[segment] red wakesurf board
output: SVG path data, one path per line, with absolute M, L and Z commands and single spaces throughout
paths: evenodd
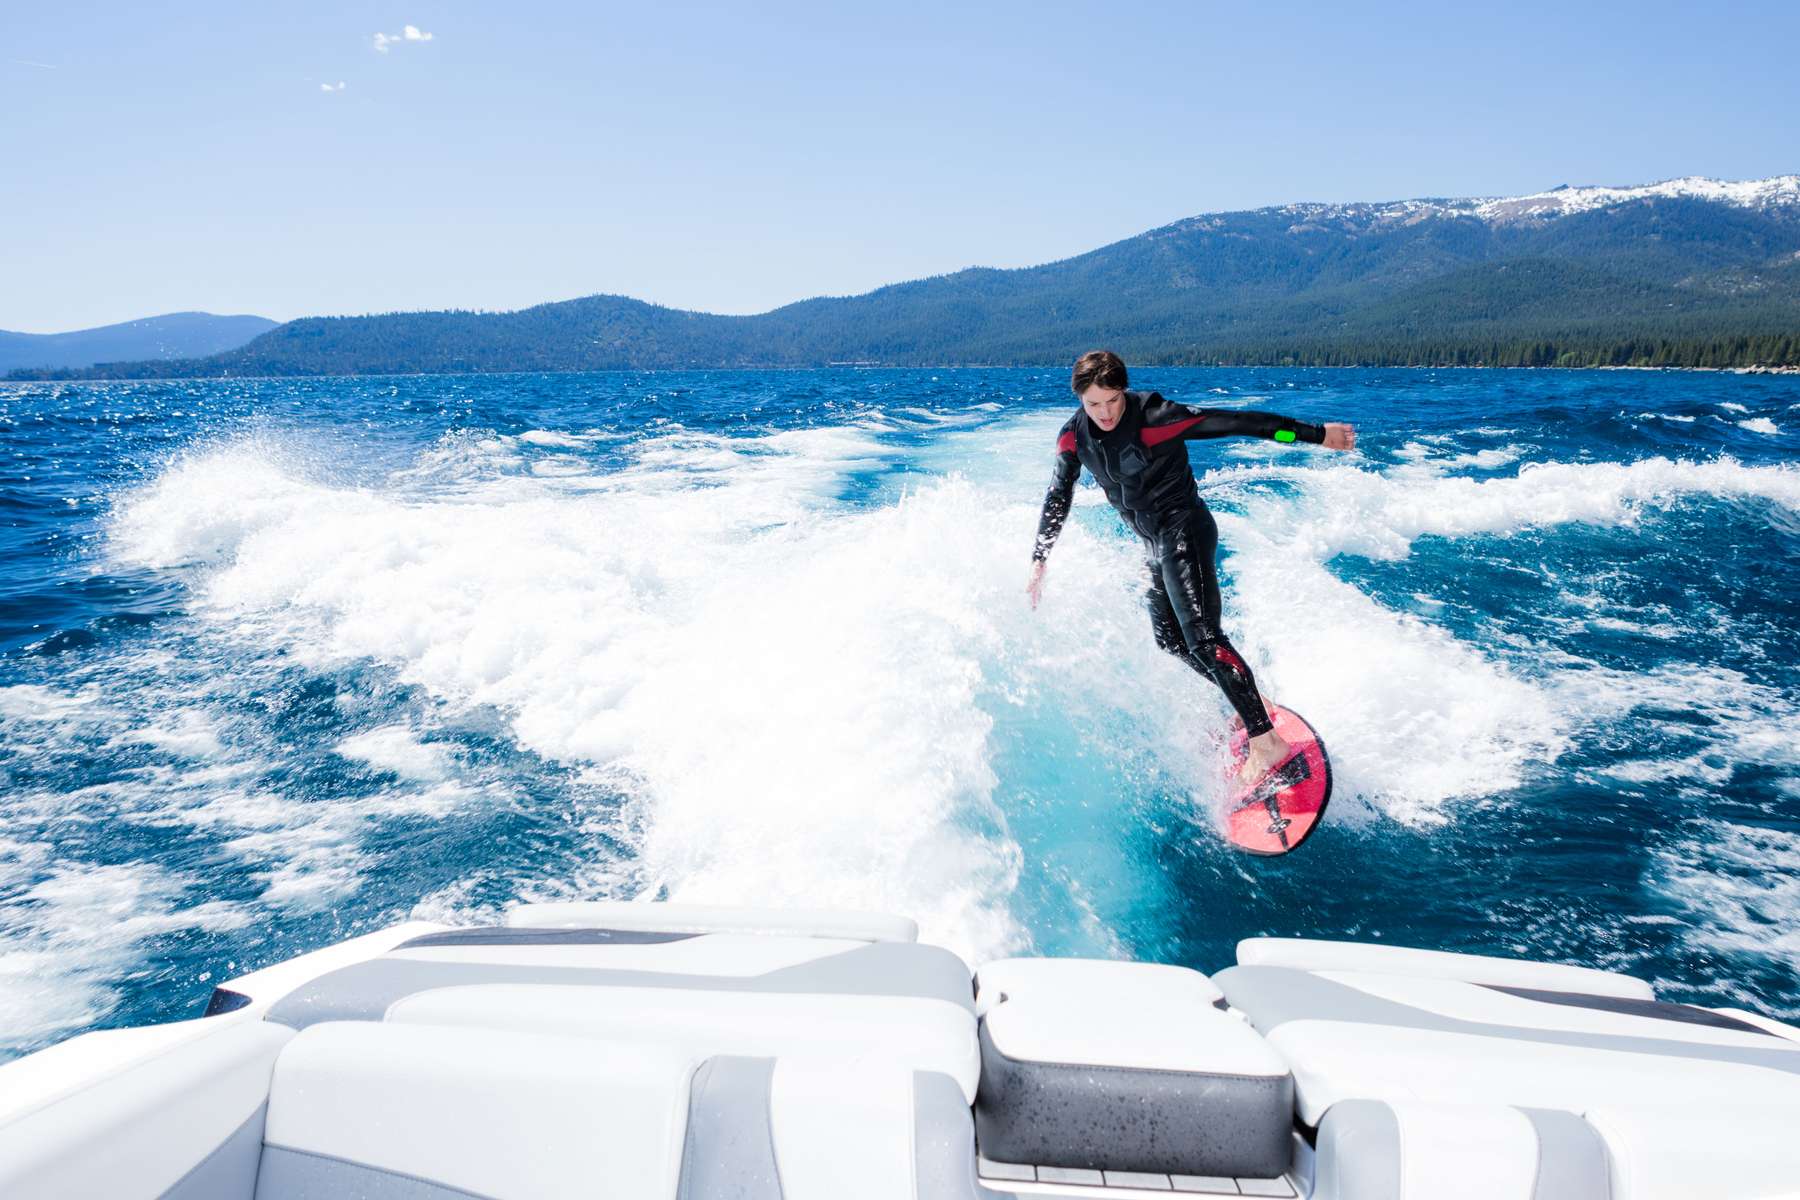
M 1278 704 L 1267 706 L 1276 731 L 1294 749 L 1292 755 L 1248 788 L 1237 782 L 1236 772 L 1246 758 L 1248 737 L 1241 721 L 1236 722 L 1229 744 L 1228 776 L 1234 786 L 1225 813 L 1225 837 L 1237 848 L 1255 855 L 1276 856 L 1290 852 L 1304 842 L 1321 821 L 1331 793 L 1331 769 L 1323 742 L 1303 718 Z

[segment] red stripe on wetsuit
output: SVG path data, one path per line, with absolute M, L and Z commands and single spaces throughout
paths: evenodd
M 1140 431 L 1140 438 L 1145 447 L 1154 447 L 1166 441 L 1176 438 L 1205 419 L 1204 417 L 1192 417 L 1159 426 L 1145 426 Z

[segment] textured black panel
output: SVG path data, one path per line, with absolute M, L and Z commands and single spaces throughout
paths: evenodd
M 1292 1076 L 1251 1076 L 1030 1062 L 1011 1059 L 995 1048 L 984 1022 L 980 1030 L 981 1078 L 975 1109 L 979 1152 L 992 1160 L 1052 1166 L 1219 1176 L 1274 1177 L 1289 1169 L 1295 1093 Z

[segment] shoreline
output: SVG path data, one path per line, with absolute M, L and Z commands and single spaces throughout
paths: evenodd
M 528 375 L 649 375 L 735 372 L 894 371 L 997 371 L 1066 370 L 1066 364 L 942 364 L 905 366 L 869 363 L 847 364 L 840 363 L 815 366 L 737 366 L 633 368 L 629 367 L 559 370 L 432 371 L 319 374 L 262 374 L 124 377 L 112 376 L 80 376 L 50 379 L 0 378 L 0 388 L 76 384 L 113 383 L 145 384 L 244 381 L 279 381 L 445 377 L 498 377 Z M 1174 364 L 1147 362 L 1138 364 L 1139 369 L 1323 371 L 1359 370 L 1378 371 L 1563 371 L 1687 372 L 1760 376 L 1800 376 L 1800 364 L 1758 365 L 1733 367 L 1620 365 L 1561 366 L 1553 365 L 1492 366 L 1475 364 Z

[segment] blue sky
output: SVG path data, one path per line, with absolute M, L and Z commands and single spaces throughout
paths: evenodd
M 291 316 L 450 307 L 502 309 L 605 291 L 714 312 L 745 312 L 975 265 L 1020 266 L 1069 256 L 1191 214 L 1293 201 L 1516 194 L 1568 183 L 1637 183 L 1688 174 L 1744 179 L 1800 171 L 1800 3 L 1773 3 L 1251 4 L 585 3 L 29 4 L 0 8 L 0 329 L 46 332 L 187 309 Z

